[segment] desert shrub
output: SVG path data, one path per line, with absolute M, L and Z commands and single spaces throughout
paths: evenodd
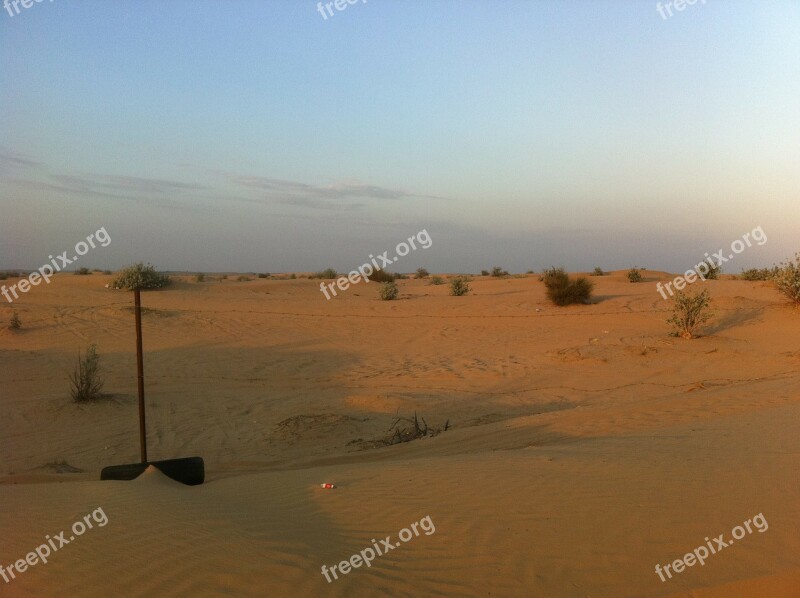
M 552 268 L 544 273 L 544 280 L 547 297 L 555 304 L 561 306 L 582 303 L 589 303 L 593 287 L 593 283 L 584 277 L 579 277 L 572 281 L 562 268 Z
M 444 279 L 440 276 L 434 276 L 430 278 L 429 284 L 434 285 L 441 285 L 445 283 Z
M 465 295 L 470 292 L 470 287 L 468 283 L 469 279 L 465 277 L 460 277 L 460 276 L 452 279 L 450 283 L 450 294 L 453 296 L 461 296 Z
M 104 270 L 103 269 L 102 274 L 107 275 L 111 275 L 112 273 L 112 271 L 108 270 Z
M 627 273 L 627 277 L 630 283 L 637 283 L 642 282 L 643 278 L 642 274 L 640 269 L 636 267 L 630 269 Z
M 73 273 L 76 275 L 88 275 L 91 273 L 90 269 L 85 267 L 81 267 Z
M 22 324 L 20 319 L 16 312 L 12 312 L 12 315 L 9 321 L 8 328 L 12 330 L 18 330 L 21 328 Z
M 318 272 L 312 276 L 312 278 L 323 279 L 328 279 L 330 280 L 338 278 L 338 274 L 336 270 L 332 268 L 328 268 L 324 270 L 319 272 Z
M 378 290 L 381 300 L 392 300 L 396 299 L 399 291 L 397 284 L 392 281 L 390 282 L 385 282 L 381 284 Z
M 245 275 L 239 275 L 236 279 L 236 281 L 243 282 L 249 281 L 252 280 L 249 276 Z
M 507 271 L 502 268 L 498 266 L 496 266 L 492 268 L 491 272 L 491 276 L 494 277 L 500 277 L 507 276 L 509 275 L 508 271 Z
M 8 276 L 8 274 L 4 272 L 0 272 L 0 280 L 7 280 Z
M 605 274 L 603 270 L 599 267 L 595 267 L 593 271 L 592 276 L 604 276 Z
M 291 273 L 293 274 L 290 274 L 289 279 L 293 279 L 291 280 L 297 279 L 297 277 L 295 273 Z
M 754 268 L 742 271 L 739 277 L 743 280 L 750 281 L 765 281 L 773 279 L 779 272 L 778 266 L 771 269 L 767 268 L 758 269 Z
M 260 279 L 263 279 L 270 278 L 270 274 L 268 273 L 260 273 L 256 276 Z
M 713 280 L 718 280 L 719 275 L 722 271 L 722 267 L 719 265 L 709 265 L 709 271 L 704 275 L 706 279 Z
M 535 273 L 534 272 L 533 270 L 529 270 L 525 272 L 527 273 L 526 274 L 530 275 Z
M 82 358 L 79 351 L 78 360 L 74 372 L 70 375 L 71 389 L 70 393 L 73 400 L 77 402 L 91 401 L 102 398 L 101 390 L 103 386 L 103 382 L 100 376 L 99 359 L 95 345 L 91 345 L 87 350 L 86 356 Z
M 697 294 L 691 294 L 684 291 L 677 291 L 674 300 L 672 316 L 666 321 L 675 328 L 673 335 L 688 339 L 692 339 L 697 328 L 711 318 L 712 314 L 710 310 L 710 297 L 708 291 L 705 290 Z
M 399 277 L 396 275 L 384 270 L 378 269 L 371 273 L 366 277 L 370 282 L 374 282 L 385 283 L 392 282 Z
M 486 270 L 481 270 L 481 276 L 489 276 L 490 274 L 490 272 Z
M 423 268 L 418 268 L 416 271 L 415 278 L 419 279 L 423 279 L 429 277 L 429 273 L 427 269 Z
M 111 288 L 132 290 L 137 289 L 155 289 L 162 288 L 171 283 L 169 277 L 156 271 L 153 265 L 149 264 L 145 265 L 141 262 L 125 268 L 119 272 L 111 284 Z
M 793 260 L 789 260 L 781 265 L 774 278 L 775 285 L 779 291 L 795 304 L 800 304 L 800 253 L 798 253 Z
M 202 273 L 197 273 L 195 276 L 195 281 L 199 283 L 201 283 L 205 281 L 206 279 L 205 275 Z
M 225 274 L 220 277 L 221 280 L 226 280 L 228 279 L 228 275 L 226 274 Z

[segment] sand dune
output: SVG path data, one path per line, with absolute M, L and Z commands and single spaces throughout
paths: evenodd
M 648 272 L 645 284 L 629 284 L 621 272 L 598 278 L 594 304 L 561 308 L 550 305 L 537 278 L 474 279 L 470 296 L 450 298 L 446 287 L 401 280 L 399 301 L 377 301 L 375 284 L 360 284 L 328 302 L 310 280 L 180 281 L 165 291 L 143 293 L 145 364 L 149 453 L 153 460 L 200 454 L 207 463 L 207 483 L 198 487 L 183 487 L 154 470 L 131 482 L 98 482 L 102 466 L 139 460 L 132 295 L 103 288 L 109 277 L 57 275 L 49 286 L 35 288 L 14 306 L 24 325 L 20 332 L 0 331 L 1 392 L 0 565 L 7 566 L 100 506 L 109 523 L 92 529 L 6 584 L 0 577 L 0 591 L 11 596 L 190 596 L 496 596 L 635 597 L 800 596 L 800 490 L 797 473 L 800 462 L 800 313 L 785 304 L 768 284 L 732 280 L 708 281 L 717 314 L 701 338 L 690 341 L 669 337 L 665 321 L 670 309 L 652 284 L 662 273 Z M 654 570 L 761 512 L 770 525 L 662 583 Z M 69 400 L 67 378 L 78 352 L 96 342 L 110 398 L 102 403 L 77 405 Z M 328 584 L 321 571 L 429 516 L 436 532 L 423 534 Z M 380 448 L 396 416 L 411 416 L 416 410 L 432 428 L 449 427 L 434 437 Z M 335 490 L 321 490 L 320 482 L 335 482 Z M 11 307 L 3 305 L 0 320 L 6 321 Z

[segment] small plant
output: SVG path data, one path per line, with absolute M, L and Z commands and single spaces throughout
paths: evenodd
M 379 288 L 379 295 L 382 300 L 392 300 L 396 299 L 399 291 L 398 287 L 396 283 L 392 281 L 392 282 L 383 282 Z
M 82 267 L 80 268 L 73 273 L 76 275 L 87 275 L 91 274 L 90 268 Z
M 643 278 L 640 268 L 634 267 L 627 272 L 627 277 L 630 283 L 637 283 L 642 282 Z
M 270 278 L 270 274 L 268 273 L 260 273 L 256 276 L 260 279 L 265 279 Z
M 333 280 L 337 278 L 338 274 L 336 270 L 332 268 L 328 268 L 324 270 L 319 272 L 318 272 L 312 276 L 312 278 Z
M 459 276 L 454 278 L 450 282 L 450 294 L 453 296 L 463 296 L 470 292 L 470 287 L 468 283 L 468 278 Z
M 427 269 L 423 268 L 418 268 L 416 271 L 415 278 L 419 279 L 423 279 L 429 277 L 429 273 Z
M 293 279 L 291 280 L 297 279 L 297 277 L 295 273 L 291 273 L 289 277 L 289 279 Z
M 705 278 L 709 280 L 719 280 L 719 275 L 722 271 L 722 267 L 719 265 L 709 265 L 709 271 L 705 274 Z
M 112 273 L 112 271 L 108 270 L 104 270 L 103 269 L 102 274 L 107 275 L 111 275 Z
M 18 330 L 21 328 L 22 324 L 20 319 L 16 312 L 12 312 L 12 315 L 9 321 L 8 328 L 12 330 Z
M 481 276 L 489 276 L 490 274 L 490 272 L 486 270 L 481 270 Z
M 206 279 L 205 274 L 201 273 L 197 273 L 195 277 L 195 281 L 199 283 L 201 283 L 205 281 Z
M 697 294 L 690 294 L 684 291 L 677 291 L 674 300 L 673 315 L 666 321 L 675 328 L 673 335 L 686 339 L 690 339 L 694 337 L 696 329 L 711 318 L 709 292 L 705 290 Z
M 593 271 L 592 276 L 604 276 L 605 274 L 603 270 L 599 267 L 595 267 Z
M 509 275 L 508 271 L 507 271 L 502 268 L 498 266 L 496 266 L 492 268 L 491 272 L 491 276 L 494 277 L 500 277 L 507 276 Z
M 777 266 L 771 269 L 767 268 L 758 269 L 754 268 L 742 271 L 739 277 L 743 280 L 750 281 L 767 281 L 773 279 L 778 273 L 780 269 Z
M 780 292 L 796 305 L 800 305 L 800 253 L 798 253 L 793 260 L 789 260 L 779 268 L 774 278 L 775 285 Z
M 74 401 L 81 402 L 97 400 L 103 397 L 101 393 L 103 385 L 99 370 L 99 356 L 96 351 L 96 347 L 93 343 L 87 350 L 86 356 L 82 358 L 79 351 L 78 360 L 74 372 L 70 375 L 71 389 L 71 396 Z
M 244 282 L 252 280 L 249 276 L 245 275 L 240 275 L 235 279 L 239 282 Z
M 141 262 L 125 268 L 119 272 L 111 284 L 111 288 L 132 290 L 137 289 L 155 289 L 162 288 L 171 283 L 169 277 L 156 271 L 153 265 L 149 264 L 145 265 Z
M 430 285 L 443 285 L 445 281 L 444 280 L 441 276 L 432 276 L 429 282 Z
M 366 277 L 368 281 L 373 282 L 377 282 L 381 283 L 392 282 L 398 278 L 398 276 L 389 272 L 384 270 L 378 269 L 371 273 Z
M 571 280 L 563 268 L 553 268 L 545 271 L 543 278 L 546 288 L 547 297 L 555 304 L 559 306 L 563 306 L 573 304 L 586 304 L 590 302 L 593 285 L 586 277 L 579 277 L 575 280 Z
M 527 276 L 528 275 L 530 275 L 534 274 L 534 271 L 533 270 L 530 270 L 526 271 Z

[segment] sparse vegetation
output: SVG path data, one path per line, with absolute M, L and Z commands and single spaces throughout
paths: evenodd
M 441 276 L 434 276 L 430 278 L 429 284 L 432 285 L 443 285 L 445 281 L 444 280 Z
M 419 279 L 423 279 L 429 277 L 429 273 L 427 269 L 423 268 L 418 268 L 416 271 L 415 278 Z
M 94 344 L 89 346 L 86 355 L 82 358 L 79 351 L 78 360 L 74 372 L 70 375 L 71 389 L 71 396 L 74 401 L 81 402 L 97 400 L 103 397 L 101 393 L 103 385 L 103 382 L 100 376 L 99 357 L 96 351 L 96 347 Z
M 205 281 L 206 279 L 205 274 L 201 273 L 197 273 L 195 276 L 195 281 L 199 283 L 201 283 Z
M 586 304 L 590 302 L 593 287 L 593 283 L 585 277 L 581 277 L 571 280 L 563 268 L 557 268 L 553 267 L 545 271 L 543 278 L 546 288 L 546 292 L 548 299 L 552 301 L 555 305 L 562 306 L 573 304 Z
M 496 266 L 492 268 L 491 272 L 491 276 L 494 277 L 502 277 L 507 276 L 509 275 L 508 271 L 507 271 L 502 268 L 498 266 Z
M 270 278 L 271 275 L 268 273 L 260 273 L 256 276 L 260 279 L 265 279 Z
M 641 269 L 637 267 L 632 267 L 627 273 L 627 277 L 630 283 L 637 283 L 642 282 L 643 278 L 641 271 Z
M 369 274 L 366 278 L 371 282 L 375 282 L 384 283 L 393 282 L 398 276 L 387 271 L 379 269 Z
M 753 268 L 742 271 L 738 278 L 748 281 L 765 281 L 772 280 L 778 273 L 780 269 L 777 266 L 772 268 L 765 268 L 759 269 Z
M 592 273 L 592 276 L 604 276 L 605 274 L 605 272 L 599 267 L 595 267 Z
M 297 279 L 297 277 L 295 273 L 291 273 L 288 278 L 293 280 L 296 279 Z
M 246 275 L 239 275 L 236 279 L 236 281 L 241 282 L 245 282 L 253 280 L 248 276 Z
M 798 253 L 793 260 L 789 260 L 781 265 L 774 277 L 775 284 L 778 290 L 796 305 L 800 305 L 800 253 Z
M 9 321 L 8 328 L 12 330 L 18 330 L 21 328 L 22 324 L 20 319 L 16 312 L 12 312 L 12 315 Z
M 91 270 L 89 268 L 85 267 L 81 267 L 73 273 L 76 275 L 87 275 L 91 274 Z
M 111 288 L 132 290 L 137 289 L 154 289 L 163 288 L 171 283 L 169 277 L 156 271 L 153 265 L 149 264 L 145 265 L 141 262 L 125 268 L 119 272 L 111 284 Z
M 104 270 L 103 269 L 102 274 L 107 275 L 111 275 L 112 273 L 112 271 L 110 270 Z
M 460 276 L 453 278 L 450 282 L 450 294 L 453 296 L 464 296 L 470 292 L 469 279 L 465 277 Z
M 399 291 L 398 287 L 396 283 L 392 281 L 392 282 L 383 282 L 379 288 L 379 295 L 382 300 L 392 300 L 396 299 Z
M 677 291 L 674 300 L 672 316 L 666 321 L 675 328 L 673 335 L 688 339 L 693 338 L 698 327 L 710 319 L 712 315 L 710 308 L 710 297 L 708 291 L 704 289 L 701 293 L 692 294 L 682 291 Z
M 705 278 L 709 280 L 718 280 L 719 276 L 722 271 L 722 267 L 719 265 L 709 265 L 709 271 L 705 274 Z
M 481 270 L 481 276 L 489 276 L 490 274 L 490 272 L 486 270 Z
M 311 278 L 321 279 L 325 279 L 332 280 L 337 278 L 338 274 L 336 270 L 332 268 L 328 268 L 324 270 L 316 273 Z

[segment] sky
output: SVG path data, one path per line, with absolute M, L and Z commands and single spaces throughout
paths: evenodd
M 800 249 L 800 1 L 700 0 L 670 14 L 653 1 L 551 0 L 359 0 L 338 10 L 309 0 L 46 0 L 0 10 L 0 268 L 35 269 L 103 227 L 112 242 L 92 249 L 74 265 L 113 269 L 142 260 L 169 271 L 281 272 L 353 269 L 424 229 L 433 241 L 389 266 L 392 271 L 475 272 L 498 265 L 516 273 L 560 265 L 572 271 L 642 267 L 681 272 L 760 225 L 769 241 L 743 250 L 723 271 L 780 263 Z

